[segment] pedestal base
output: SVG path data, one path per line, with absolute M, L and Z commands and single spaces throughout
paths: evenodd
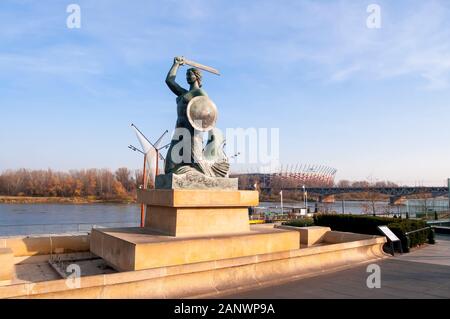
M 119 271 L 129 271 L 188 264 L 263 254 L 299 249 L 300 240 L 298 232 L 271 228 L 263 225 L 252 226 L 249 232 L 236 234 L 196 237 L 175 237 L 163 235 L 155 231 L 143 228 L 93 229 L 91 236 L 91 251 L 102 258 Z
M 146 204 L 146 210 L 145 227 L 170 236 L 205 236 L 221 234 L 241 233 L 249 231 L 248 207 L 258 205 L 258 192 L 254 191 L 222 190 L 163 190 L 156 189 L 152 190 L 138 190 L 138 202 Z
M 145 227 L 151 229 L 156 230 L 167 235 L 174 236 L 184 236 L 211 235 L 227 233 L 240 233 L 249 231 L 249 221 L 247 208 L 232 207 L 228 208 L 178 208 L 170 207 L 154 206 L 147 208 L 147 215 L 145 221 Z

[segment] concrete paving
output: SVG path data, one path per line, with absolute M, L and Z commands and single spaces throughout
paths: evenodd
M 372 274 L 366 271 L 369 264 L 361 265 L 341 271 L 298 280 L 283 284 L 221 297 L 222 298 L 253 299 L 298 299 L 321 298 L 336 298 L 340 299 L 355 298 L 407 298 L 450 298 L 450 236 L 437 236 L 435 245 L 429 245 L 416 249 L 410 253 L 382 260 L 375 262 L 380 266 L 381 274 L 381 288 L 371 288 L 367 286 L 367 278 Z
M 57 271 L 64 273 L 69 265 L 74 264 L 80 266 L 81 273 L 82 277 L 113 273 L 117 272 L 110 267 L 101 259 L 89 253 L 74 253 L 70 254 L 59 254 L 57 262 L 53 263 L 53 268 L 49 262 L 51 255 L 44 255 L 28 257 L 16 257 L 15 275 L 12 281 L 13 284 L 35 283 L 61 279 L 63 278 Z M 54 267 L 58 267 L 58 271 Z

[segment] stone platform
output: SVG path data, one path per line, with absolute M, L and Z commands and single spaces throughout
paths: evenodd
M 242 257 L 273 253 L 298 249 L 300 245 L 299 233 L 295 231 L 290 231 L 265 227 L 257 226 L 246 232 L 226 234 L 211 236 L 187 236 L 177 237 L 164 235 L 148 228 L 92 229 L 90 251 L 102 258 L 115 269 L 119 271 L 129 271 L 180 265 Z
M 14 254 L 15 274 L 11 283 L 0 286 L 0 298 L 106 298 L 181 298 L 206 297 L 241 292 L 245 290 L 278 284 L 355 266 L 361 263 L 377 261 L 391 256 L 383 253 L 382 247 L 386 241 L 385 237 L 329 231 L 312 246 L 305 248 L 272 253 L 194 263 L 124 272 L 115 272 L 107 267 L 101 259 L 89 257 L 89 236 L 75 236 L 65 237 L 55 245 L 46 245 L 58 237 L 16 238 L 0 239 L 0 247 L 10 247 Z M 81 268 L 81 287 L 73 289 L 67 287 L 67 279 L 59 276 L 47 261 L 56 259 L 78 264 Z M 364 266 L 364 277 L 361 283 L 366 288 L 367 271 Z M 252 227 L 268 230 L 269 225 L 256 225 Z M 59 253 L 55 256 L 55 251 L 63 252 L 78 251 L 78 253 Z
M 146 204 L 145 228 L 125 228 L 101 230 L 97 229 L 92 231 L 90 251 L 102 258 L 115 269 L 121 271 L 129 271 L 214 261 L 294 250 L 299 248 L 300 244 L 299 233 L 295 231 L 261 227 L 251 229 L 249 224 L 248 207 L 259 205 L 259 194 L 255 191 L 221 190 L 198 190 L 175 189 L 168 190 L 153 189 L 138 191 L 138 202 Z

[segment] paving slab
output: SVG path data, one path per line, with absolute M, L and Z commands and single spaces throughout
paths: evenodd
M 263 288 L 220 297 L 225 298 L 252 299 L 294 299 L 329 298 L 344 299 L 359 298 L 376 299 L 380 298 L 401 299 L 450 298 L 450 236 L 436 236 L 436 245 L 426 245 L 409 253 L 375 262 L 381 268 L 381 288 L 368 288 L 366 282 L 369 275 L 367 269 L 368 263 L 336 272 L 302 279 L 280 285 Z

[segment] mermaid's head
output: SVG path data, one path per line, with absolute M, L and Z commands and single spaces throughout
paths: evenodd
M 187 70 L 186 76 L 188 84 L 190 84 L 190 85 L 196 82 L 198 82 L 199 87 L 202 87 L 202 76 L 201 71 L 195 68 L 191 68 Z

